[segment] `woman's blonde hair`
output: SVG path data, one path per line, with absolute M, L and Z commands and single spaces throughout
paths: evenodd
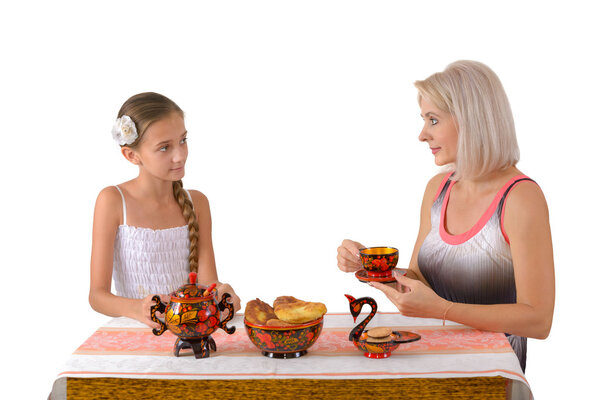
M 119 111 L 117 119 L 125 115 L 129 116 L 135 124 L 138 133 L 138 137 L 134 142 L 129 145 L 123 145 L 135 150 L 144 138 L 144 134 L 153 123 L 165 118 L 174 112 L 184 118 L 184 114 L 180 107 L 174 102 L 161 94 L 150 92 L 135 95 L 131 97 L 124 103 Z M 183 182 L 180 180 L 172 183 L 174 197 L 178 203 L 187 222 L 189 239 L 189 263 L 190 271 L 197 272 L 198 266 L 198 224 L 191 199 L 187 195 L 183 187 Z
M 447 66 L 445 70 L 434 74 L 424 80 L 414 82 L 418 92 L 418 101 L 421 105 L 421 99 L 426 98 L 441 110 L 449 113 L 456 119 L 458 126 L 458 147 L 456 159 L 454 179 L 475 178 L 515 165 L 519 160 L 520 155 L 515 130 L 513 117 L 509 102 L 503 87 L 498 77 L 488 66 L 476 61 L 457 61 Z

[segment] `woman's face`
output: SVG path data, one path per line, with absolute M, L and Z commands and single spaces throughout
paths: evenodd
M 458 142 L 458 125 L 454 117 L 450 114 L 438 108 L 426 98 L 422 97 L 420 104 L 421 110 L 421 115 L 425 122 L 422 130 L 419 136 L 419 140 L 428 144 L 434 156 L 436 165 L 442 166 L 456 161 Z
M 172 181 L 176 181 L 182 179 L 185 173 L 185 164 L 188 155 L 187 138 L 187 133 L 183 119 L 178 113 L 174 112 L 166 117 L 150 125 L 146 131 L 142 140 L 136 152 L 141 163 L 140 164 L 146 171 L 155 177 L 163 180 Z

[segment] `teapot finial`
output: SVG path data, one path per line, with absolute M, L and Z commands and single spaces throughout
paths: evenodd
M 189 280 L 190 284 L 196 284 L 197 277 L 197 273 L 195 272 L 190 272 L 189 275 Z

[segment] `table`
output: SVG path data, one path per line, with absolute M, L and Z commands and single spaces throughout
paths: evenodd
M 410 330 L 423 336 L 420 341 L 403 344 L 386 359 L 370 359 L 363 356 L 348 339 L 349 330 L 355 325 L 349 313 L 329 313 L 325 316 L 323 332 L 305 356 L 295 359 L 274 359 L 263 356 L 248 338 L 244 328 L 242 315 L 236 315 L 229 325 L 236 325 L 236 332 L 231 336 L 220 330 L 213 334 L 218 349 L 205 359 L 196 359 L 190 354 L 177 358 L 172 353 L 175 336 L 168 332 L 159 337 L 153 335 L 149 327 L 128 318 L 112 318 L 82 344 L 67 361 L 53 386 L 52 399 L 148 398 L 177 399 L 197 397 L 208 398 L 217 397 L 231 399 L 275 398 L 294 399 L 312 398 L 346 399 L 367 395 L 371 398 L 441 398 L 532 399 L 531 391 L 513 351 L 504 334 L 480 331 L 452 322 L 443 327 L 440 320 L 403 317 L 398 313 L 379 312 L 367 327 L 387 326 L 397 330 Z M 366 314 L 357 317 L 359 322 Z

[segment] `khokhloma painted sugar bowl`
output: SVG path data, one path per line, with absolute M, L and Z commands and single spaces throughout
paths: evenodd
M 184 285 L 170 294 L 170 304 L 162 303 L 158 295 L 152 297 L 156 304 L 151 307 L 151 319 L 160 324 L 161 329 L 153 329 L 153 333 L 158 336 L 163 334 L 167 329 L 178 337 L 174 346 L 174 355 L 178 357 L 181 349 L 191 348 L 196 358 L 204 358 L 209 357 L 211 349 L 216 352 L 216 343 L 210 335 L 220 328 L 229 334 L 234 334 L 235 326 L 229 327 L 225 326 L 234 316 L 233 304 L 227 301 L 231 297 L 229 293 L 224 293 L 219 303 L 217 299 L 217 292 L 213 287 L 207 287 L 196 284 L 196 272 L 191 272 L 189 279 L 190 283 Z M 157 312 L 165 313 L 165 322 L 156 317 Z M 228 310 L 227 317 L 221 320 L 221 311 Z

